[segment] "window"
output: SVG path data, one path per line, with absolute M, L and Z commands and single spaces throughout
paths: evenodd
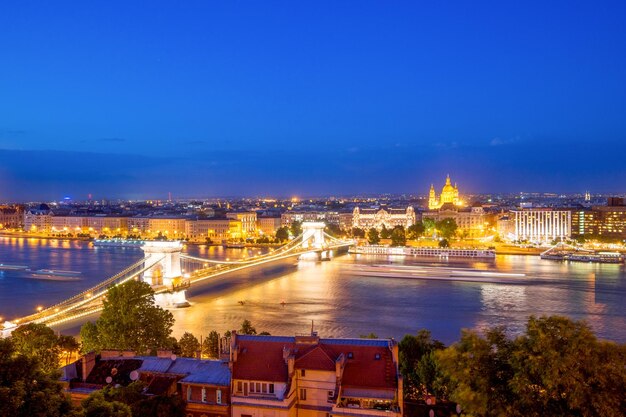
M 261 393 L 261 384 L 262 383 L 258 382 L 256 384 L 256 391 L 257 393 Z
M 266 383 L 262 383 L 262 393 L 267 393 L 267 385 Z
M 201 401 L 204 403 L 208 402 L 207 401 L 207 395 L 206 388 L 204 387 L 202 388 L 202 392 Z
M 269 393 L 274 393 L 274 385 L 275 384 L 271 383 L 269 385 Z
M 192 390 L 191 386 L 187 386 L 187 399 L 188 403 L 190 400 L 191 402 Z
M 301 369 L 301 377 L 305 377 L 306 376 L 306 372 L 305 369 Z
M 243 390 L 243 382 L 241 381 L 237 381 L 237 392 L 242 392 Z
M 222 393 L 220 389 L 216 390 L 216 402 L 217 404 L 221 404 L 222 402 Z
M 328 391 L 327 394 L 327 399 L 329 402 L 332 401 L 332 400 L 334 396 L 334 391 Z
M 306 389 L 300 389 L 300 399 L 302 400 L 306 400 Z

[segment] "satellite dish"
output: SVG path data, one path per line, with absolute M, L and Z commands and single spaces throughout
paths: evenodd
M 139 377 L 139 375 L 137 371 L 135 370 L 130 373 L 130 378 L 132 381 L 136 381 Z
M 110 384 L 112 381 L 113 380 L 111 376 L 107 376 L 105 380 L 107 384 Z
M 171 360 L 174 361 L 177 359 L 177 356 L 174 354 L 171 355 Z

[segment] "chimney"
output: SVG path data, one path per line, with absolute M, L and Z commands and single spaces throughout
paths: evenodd
M 295 370 L 295 357 L 292 353 L 291 355 L 289 355 L 287 359 L 288 373 L 288 374 L 290 378 L 293 374 Z
M 83 356 L 82 361 L 82 376 L 83 382 L 85 382 L 90 373 L 93 369 L 95 365 L 96 360 L 96 356 L 95 352 L 90 352 Z

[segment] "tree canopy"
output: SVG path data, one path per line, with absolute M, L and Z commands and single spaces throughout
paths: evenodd
M 33 357 L 37 359 L 43 372 L 53 372 L 59 368 L 59 357 L 62 351 L 58 338 L 52 329 L 43 324 L 30 323 L 21 326 L 12 332 L 11 338 L 16 351 L 29 357 Z
M 401 226 L 395 226 L 391 233 L 391 246 L 405 246 L 406 244 L 406 240 L 405 229 Z
M 507 338 L 503 328 L 493 328 L 481 335 L 474 331 L 463 330 L 461 340 L 447 349 L 437 353 L 436 359 L 444 375 L 449 378 L 450 398 L 459 403 L 467 415 L 475 416 L 622 416 L 626 406 L 626 346 L 598 340 L 586 323 L 557 316 L 539 318 L 530 317 L 524 334 L 514 339 Z
M 64 394 L 61 385 L 57 380 L 58 376 L 56 372 L 49 373 L 44 371 L 36 354 L 31 356 L 18 352 L 11 337 L 6 339 L 0 338 L 0 416 L 23 417 L 37 416 L 48 417 L 59 417 L 67 415 L 71 409 L 71 403 Z
M 367 233 L 368 243 L 374 245 L 380 243 L 380 236 L 378 230 L 374 228 L 370 228 Z
M 192 334 L 186 331 L 181 337 L 178 342 L 179 350 L 180 348 L 180 353 L 182 357 L 196 357 L 197 352 L 200 350 L 200 343 L 196 337 Z
M 144 282 L 132 280 L 120 285 L 112 287 L 107 294 L 101 315 L 95 324 L 88 322 L 80 329 L 84 352 L 93 350 L 98 351 L 109 348 L 134 351 L 140 354 L 148 353 L 160 348 L 170 348 L 174 345 L 171 336 L 174 319 L 171 313 L 161 308 L 155 304 L 154 293 L 150 285 Z
M 455 220 L 451 218 L 445 218 L 440 220 L 435 223 L 435 228 L 443 238 L 448 239 L 452 238 L 455 234 L 458 228 L 457 224 Z

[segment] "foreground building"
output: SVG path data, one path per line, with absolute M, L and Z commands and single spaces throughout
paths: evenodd
M 253 336 L 233 334 L 230 344 L 230 366 L 232 371 L 231 402 L 233 417 L 324 417 L 337 416 L 354 417 L 361 416 L 400 417 L 402 413 L 402 379 L 398 370 L 398 346 L 393 340 L 381 339 L 321 339 L 316 333 L 306 336 L 285 337 L 277 336 Z
M 608 239 L 622 240 L 626 239 L 626 206 L 623 199 L 614 197 L 608 199 L 606 206 L 594 206 L 590 209 L 585 209 L 575 210 L 572 214 L 572 235 L 578 237 Z
M 93 392 L 102 389 L 108 385 L 120 385 L 125 386 L 136 380 L 143 381 L 146 385 L 145 394 L 149 396 L 156 395 L 178 395 L 186 401 L 186 417 L 230 417 L 230 371 L 226 362 L 215 360 L 203 360 L 191 358 L 178 358 L 169 351 L 161 351 L 158 356 L 137 356 L 131 351 L 104 351 L 99 355 L 92 353 L 85 355 L 77 361 L 62 368 L 62 382 L 73 403 L 78 404 Z

